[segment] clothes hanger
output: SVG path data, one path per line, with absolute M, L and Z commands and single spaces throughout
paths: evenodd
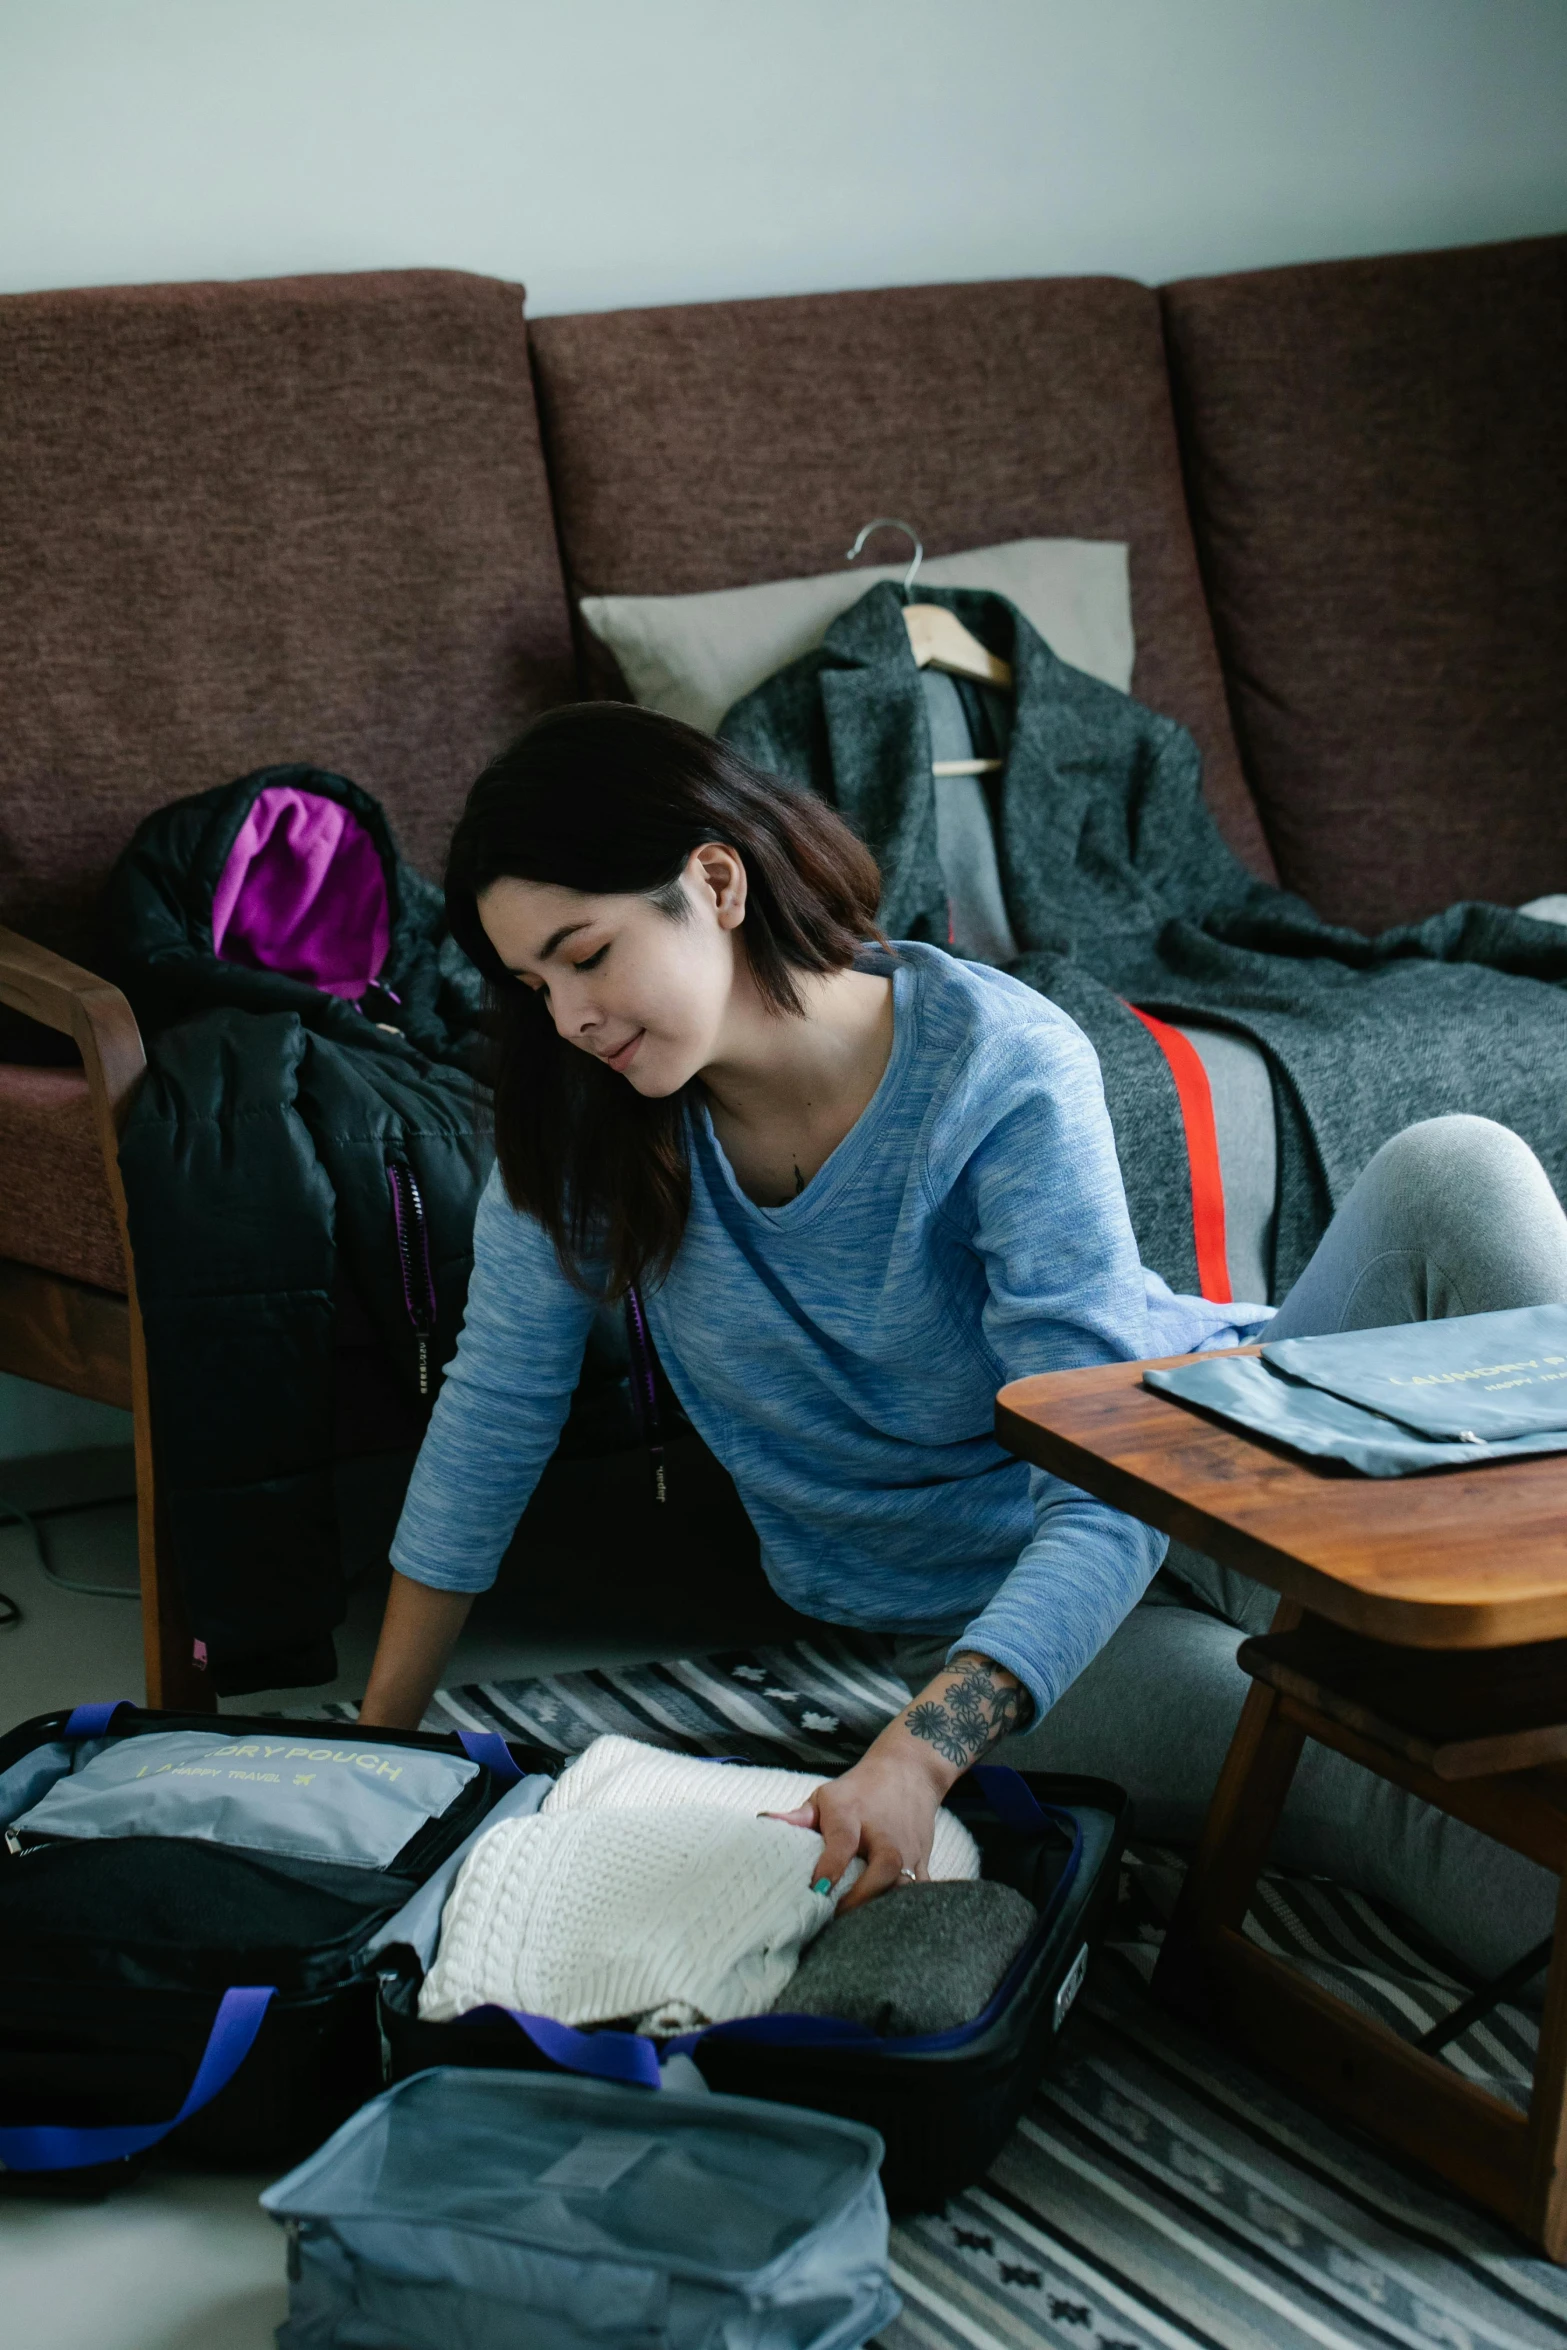
M 1014 677 L 1010 665 L 991 653 L 946 607 L 904 603 L 904 618 L 915 665 L 1011 691 Z M 845 556 L 850 563 L 858 558 L 871 534 L 883 527 L 897 528 L 909 538 L 915 551 L 902 583 L 902 594 L 907 599 L 923 560 L 923 544 L 911 526 L 897 518 L 878 516 L 863 527 Z M 1004 762 L 993 758 L 933 761 L 933 773 L 938 776 L 980 775 L 1000 771 Z

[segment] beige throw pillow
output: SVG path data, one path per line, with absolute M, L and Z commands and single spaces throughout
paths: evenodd
M 821 641 L 834 620 L 879 580 L 902 580 L 905 563 L 680 596 L 585 596 L 579 605 L 589 630 L 613 654 L 636 702 L 711 732 L 740 698 Z M 1029 539 L 927 560 L 920 570 L 918 584 L 986 589 L 1008 596 L 1062 659 L 1122 691 L 1130 691 L 1134 654 L 1127 548 L 1123 543 L 1060 539 Z

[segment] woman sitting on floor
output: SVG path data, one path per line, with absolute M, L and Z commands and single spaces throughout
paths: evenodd
M 1567 1300 L 1567 1221 L 1537 1160 L 1507 1129 L 1462 1116 L 1415 1126 L 1377 1152 L 1279 1311 L 1176 1295 L 1139 1261 L 1093 1050 L 1064 1012 L 1004 973 L 876 933 L 876 864 L 836 814 L 693 729 L 625 705 L 582 705 L 542 717 L 476 783 L 452 843 L 446 891 L 452 931 L 487 977 L 500 1018 L 494 1173 L 479 1210 L 465 1328 L 416 1466 L 393 1551 L 394 1579 L 362 1721 L 417 1725 L 475 1593 L 488 1586 L 564 1423 L 595 1309 L 635 1286 L 674 1394 L 738 1488 L 774 1588 L 807 1616 L 888 1636 L 914 1699 L 807 1809 L 834 1881 L 857 1852 L 868 1864 L 850 1904 L 925 1872 L 937 1806 L 962 1770 L 991 1752 L 1024 1767 L 1097 1771 L 1130 1787 L 1143 1834 L 1193 1839 L 1246 1687 L 1234 1651 L 1268 1595 L 1186 1552 L 1172 1604 L 1160 1534 L 1005 1453 L 992 1432 L 996 1388 L 1022 1374 L 1281 1337 Z M 1499 1966 L 1548 1930 L 1554 1879 L 1335 1756 L 1312 1750 L 1293 1792 L 1277 1857 L 1394 1898 L 1480 1966 Z

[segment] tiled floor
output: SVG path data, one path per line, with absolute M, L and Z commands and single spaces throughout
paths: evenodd
M 256 2203 L 266 2175 L 221 2177 L 147 2173 L 96 2204 L 44 2201 L 0 2202 L 0 2302 L 4 2339 L 24 2350 L 273 2350 L 274 2331 L 288 2311 L 283 2236 Z

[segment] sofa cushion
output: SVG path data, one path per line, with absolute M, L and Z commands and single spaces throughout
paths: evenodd
M 0 299 L 0 708 L 0 918 L 92 963 L 91 910 L 110 863 L 147 811 L 266 764 L 300 760 L 351 776 L 382 800 L 409 859 L 434 872 L 464 791 L 481 764 L 534 710 L 575 690 L 569 627 L 536 428 L 520 288 L 475 276 L 414 272 L 31 294 Z
M 0 1256 L 121 1293 L 125 1290 L 124 1261 L 84 1075 L 81 1070 L 0 1063 Z
M 563 549 L 572 595 L 674 595 L 748 585 L 837 569 L 857 529 L 875 514 L 900 514 L 919 530 L 930 556 L 1030 537 L 1126 541 L 1130 550 L 1138 696 L 1190 725 L 1204 749 L 1209 799 L 1231 842 L 1262 872 L 1272 871 L 1256 812 L 1241 779 L 1186 516 L 1155 294 L 1125 281 L 1064 279 L 897 289 L 555 317 L 534 323 L 530 336 Z M 870 554 L 896 562 L 899 543 L 890 533 Z
M 1512 903 L 1567 882 L 1567 799 L 1560 774 L 1567 701 L 1567 237 L 1263 272 L 1172 285 L 1163 295 L 1195 521 L 1238 734 L 1282 876 L 1328 916 L 1372 929 L 1469 897 Z

